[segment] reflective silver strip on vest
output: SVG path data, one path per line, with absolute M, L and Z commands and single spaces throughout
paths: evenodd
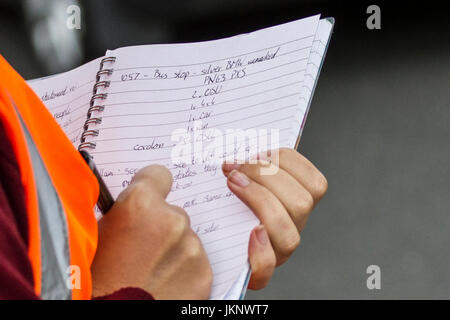
M 27 143 L 31 159 L 38 197 L 40 234 L 41 268 L 41 299 L 71 299 L 72 297 L 70 286 L 68 268 L 70 264 L 70 257 L 68 231 L 65 214 L 59 198 L 35 144 L 24 122 L 16 108 L 16 112 L 20 119 Z

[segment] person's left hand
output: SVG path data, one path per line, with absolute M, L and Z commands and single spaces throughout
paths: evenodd
M 222 168 L 227 180 L 229 189 L 250 208 L 261 221 L 261 225 L 255 228 L 251 233 L 249 247 L 249 259 L 252 270 L 252 274 L 248 288 L 256 290 L 264 288 L 270 280 L 275 267 L 280 265 L 286 261 L 300 244 L 300 233 L 304 228 L 310 212 L 326 192 L 328 184 L 324 176 L 310 161 L 293 149 L 281 148 L 279 151 L 278 168 L 273 161 L 270 165 L 267 161 L 259 160 L 257 164 L 224 164 Z M 260 174 L 265 171 L 272 174 Z

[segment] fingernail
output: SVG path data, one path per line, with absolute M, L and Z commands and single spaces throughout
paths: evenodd
M 256 236 L 261 245 L 266 245 L 269 239 L 266 231 L 263 225 L 259 225 L 255 230 Z
M 224 163 L 222 166 L 222 170 L 226 172 L 228 172 L 239 168 L 240 166 L 240 164 L 232 163 Z
M 228 177 L 232 183 L 233 183 L 241 187 L 246 187 L 250 182 L 247 176 L 244 174 L 236 170 L 233 170 L 229 175 Z

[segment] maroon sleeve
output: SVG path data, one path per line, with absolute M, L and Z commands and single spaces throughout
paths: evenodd
M 21 182 L 20 171 L 11 146 L 1 123 L 0 124 L 0 299 L 38 299 L 34 292 L 34 284 L 31 264 L 28 257 L 28 227 L 25 202 L 24 199 L 24 191 Z
M 126 287 L 128 288 L 123 288 L 111 294 L 105 296 L 97 297 L 93 298 L 93 300 L 152 300 L 154 299 L 152 295 L 146 291 L 142 289 L 134 287 Z
M 21 181 L 20 170 L 11 145 L 5 133 L 2 123 L 0 122 L 0 299 L 39 299 L 34 292 L 34 285 L 32 269 L 28 256 L 28 224 L 24 194 L 24 190 Z M 101 300 L 122 300 L 127 299 L 146 300 L 153 299 L 152 295 L 142 289 L 136 288 L 124 288 L 109 295 L 101 297 L 95 298 Z
M 3 186 L 0 186 L 0 299 L 38 299 L 34 292 L 34 286 L 31 265 L 28 259 L 27 248 L 26 244 L 22 238 L 9 203 L 6 197 Z

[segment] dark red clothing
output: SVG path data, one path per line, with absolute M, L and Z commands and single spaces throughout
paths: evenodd
M 35 295 L 32 268 L 28 256 L 28 224 L 26 208 L 24 197 L 24 191 L 21 182 L 21 178 L 20 169 L 17 162 L 11 145 L 6 136 L 2 123 L 0 121 L 0 299 L 40 299 Z M 95 299 L 154 299 L 151 295 L 142 289 L 136 288 L 124 288 L 109 295 Z

